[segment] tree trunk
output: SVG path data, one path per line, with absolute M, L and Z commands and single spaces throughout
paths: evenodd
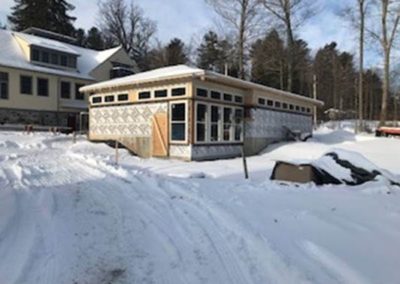
M 390 69 L 390 50 L 387 48 L 385 48 L 384 53 L 384 75 L 382 87 L 382 102 L 381 107 L 380 122 L 380 126 L 381 126 L 385 125 L 387 117 L 387 102 L 389 90 L 390 83 L 389 79 L 390 73 L 389 67 Z
M 287 0 L 285 2 L 285 17 L 287 33 L 287 42 L 288 46 L 287 57 L 288 70 L 287 87 L 287 91 L 291 92 L 293 91 L 293 87 L 294 57 L 294 37 L 292 28 L 291 17 L 290 2 L 291 1 Z
M 239 63 L 238 61 L 239 67 L 239 76 L 240 80 L 245 78 L 244 65 L 244 50 L 245 34 L 246 16 L 248 4 L 248 0 L 243 0 L 242 5 L 240 21 L 239 36 Z
M 363 125 L 363 81 L 364 49 L 364 22 L 365 18 L 364 5 L 364 0 L 359 0 L 360 18 L 360 32 L 359 53 L 359 84 L 358 88 L 359 96 L 358 101 L 360 102 L 358 103 L 359 111 L 358 115 L 359 117 L 359 130 L 363 130 L 364 126 Z

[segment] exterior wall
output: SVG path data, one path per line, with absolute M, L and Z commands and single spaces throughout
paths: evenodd
M 208 160 L 226 158 L 230 158 L 237 157 L 241 155 L 241 145 L 210 145 L 204 146 L 194 145 L 196 146 L 192 146 L 192 160 Z
M 129 65 L 133 65 L 132 61 L 123 49 L 121 48 L 109 58 L 104 62 L 93 70 L 90 74 L 99 82 L 107 80 L 111 79 L 110 78 L 110 71 L 113 67 L 112 63 L 110 62 L 116 62 L 125 64 Z
M 101 107 L 91 108 L 89 114 L 89 139 L 92 140 L 104 141 L 109 140 L 118 140 L 137 154 L 144 157 L 148 157 L 151 155 L 152 121 L 153 115 L 157 113 L 164 113 L 168 112 L 168 103 L 152 103 L 150 104 L 141 104 L 117 106 Z
M 251 116 L 246 120 L 245 127 L 245 138 L 246 136 L 245 147 L 246 153 L 250 155 L 255 154 L 265 148 L 268 144 L 286 139 L 285 134 L 286 133 L 284 127 L 287 127 L 292 130 L 298 130 L 305 133 L 312 133 L 312 116 L 303 114 L 294 113 L 258 108 L 251 108 L 249 111 Z
M 8 91 L 9 99 L 0 99 L 0 108 L 42 111 L 54 111 L 75 109 L 76 112 L 86 109 L 87 105 L 87 95 L 84 100 L 75 100 L 75 88 L 76 84 L 84 84 L 84 85 L 92 83 L 91 81 L 80 80 L 72 78 L 62 77 L 47 74 L 4 67 L 0 66 L 0 72 L 5 72 L 9 74 Z M 24 75 L 32 77 L 32 95 L 20 94 L 20 75 Z M 48 79 L 49 89 L 49 96 L 47 97 L 37 96 L 37 79 L 39 78 Z M 71 99 L 60 99 L 60 81 L 66 81 L 71 83 Z M 77 106 L 74 109 L 73 105 Z
M 176 158 L 188 161 L 192 160 L 192 146 L 190 145 L 170 145 L 169 149 L 169 153 L 170 157 L 175 158 Z
M 76 116 L 78 114 L 71 112 L 62 112 L 44 111 L 26 110 L 6 109 L 0 108 L 0 124 L 32 124 L 46 126 L 66 126 L 68 122 L 68 117 L 72 116 Z

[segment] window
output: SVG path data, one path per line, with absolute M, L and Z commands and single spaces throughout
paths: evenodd
M 306 111 L 307 113 L 311 113 L 311 109 L 309 108 L 307 108 Z
M 259 97 L 258 102 L 260 105 L 265 105 L 266 104 L 266 100 L 264 98 L 260 98 Z
M 298 106 L 296 106 L 295 109 L 296 111 L 300 111 L 300 107 Z
M 198 88 L 197 87 L 196 93 L 198 97 L 207 97 L 208 95 L 208 91 L 204 89 Z
M 227 101 L 232 101 L 233 100 L 233 96 L 230 94 L 226 94 L 225 92 L 224 96 L 224 100 Z
M 42 78 L 38 78 L 37 81 L 37 95 L 40 96 L 45 96 L 45 97 L 49 96 L 49 90 L 48 79 Z
M 272 100 L 267 100 L 267 105 L 271 107 L 275 104 L 274 103 Z
M 290 104 L 289 107 L 290 110 L 294 110 L 294 105 Z
M 288 104 L 287 103 L 283 103 L 283 105 L 282 103 L 283 109 L 288 109 Z
M 128 94 L 119 94 L 118 97 L 118 101 L 128 101 Z
M 174 103 L 172 104 L 171 105 L 171 141 L 185 141 L 186 139 L 186 104 L 184 103 Z
M 30 76 L 25 76 L 21 75 L 20 78 L 20 93 L 23 94 L 27 94 L 31 95 L 32 93 L 32 77 Z
M 63 82 L 62 80 L 61 85 L 61 98 L 66 99 L 70 99 L 71 95 L 71 86 L 70 82 Z
M 210 134 L 210 141 L 213 142 L 218 141 L 219 139 L 220 128 L 219 124 L 220 118 L 220 107 L 212 105 L 211 108 L 210 128 L 211 133 Z
M 216 91 L 211 91 L 211 95 L 210 95 L 212 99 L 215 99 L 220 100 L 221 98 L 221 93 L 220 93 Z
M 103 102 L 102 101 L 102 97 L 98 96 L 99 97 L 92 97 L 92 103 L 94 104 Z
M 204 142 L 206 141 L 206 137 L 207 111 L 207 105 L 198 103 L 197 105 L 196 112 L 196 141 L 199 142 Z
M 114 95 L 107 95 L 109 96 L 105 96 L 105 102 L 114 102 L 115 98 Z
M 82 93 L 78 90 L 85 85 L 81 84 L 75 84 L 75 99 L 78 100 L 82 100 L 86 99 L 84 97 L 84 93 Z
M 281 108 L 281 103 L 279 102 L 275 102 L 275 107 L 277 108 Z
M 39 50 L 34 48 L 32 48 L 31 51 L 31 60 L 34 61 L 39 61 Z
M 59 58 L 57 54 L 53 53 L 51 55 L 51 64 L 58 65 L 59 65 L 59 61 L 58 58 Z
M 241 109 L 235 109 L 234 120 L 234 140 L 237 141 L 241 141 L 242 139 L 243 120 L 243 110 Z
M 49 63 L 49 53 L 45 51 L 42 51 L 42 59 L 41 61 L 45 63 Z
M 301 107 L 301 112 L 305 112 L 305 107 Z
M 235 96 L 235 102 L 238 103 L 243 103 L 243 98 L 240 96 Z
M 2 72 L 0 72 L 0 99 L 7 99 L 9 98 L 8 93 L 8 82 L 9 78 L 8 73 Z
M 176 89 L 172 89 L 171 94 L 171 96 L 184 96 L 186 93 L 186 89 L 184 88 L 174 88 Z
M 150 99 L 151 97 L 151 93 L 150 91 L 147 91 L 143 92 L 139 92 L 138 97 L 139 100 Z
M 156 90 L 154 93 L 154 97 L 157 98 L 162 98 L 167 97 L 167 90 L 165 89 L 163 90 Z
M 224 108 L 223 113 L 223 140 L 226 141 L 230 141 L 231 139 L 232 120 L 232 108 Z
M 68 56 L 68 67 L 72 68 L 76 68 L 77 62 L 77 61 L 76 57 L 72 56 Z
M 68 64 L 68 61 L 67 56 L 63 55 L 61 55 L 60 58 L 60 64 L 61 66 L 65 66 L 65 68 Z

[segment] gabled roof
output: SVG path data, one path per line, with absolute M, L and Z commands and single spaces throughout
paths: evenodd
M 110 58 L 114 54 L 122 48 L 120 46 L 108 50 L 100 51 L 84 48 L 54 40 L 27 34 L 5 30 L 0 30 L 0 66 L 4 66 L 45 73 L 69 77 L 71 77 L 95 81 L 95 79 L 90 75 L 91 71 Z M 77 62 L 77 71 L 52 68 L 33 64 L 27 60 L 21 48 L 16 39 L 17 36 L 21 38 L 29 44 L 57 50 L 58 51 L 72 54 L 79 56 Z
M 124 77 L 97 83 L 83 87 L 79 90 L 82 92 L 93 92 L 101 90 L 105 90 L 118 87 L 130 86 L 138 84 L 161 81 L 172 79 L 178 79 L 191 77 L 194 78 L 204 78 L 216 81 L 240 88 L 244 89 L 265 91 L 286 97 L 295 98 L 299 100 L 321 106 L 324 104 L 322 101 L 316 100 L 296 94 L 276 89 L 255 83 L 239 79 L 214 72 L 184 65 L 175 65 L 177 66 L 166 67 L 153 70 Z

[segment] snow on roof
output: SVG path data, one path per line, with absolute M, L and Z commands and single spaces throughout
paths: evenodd
M 40 37 L 28 34 L 14 32 L 16 36 L 21 38 L 31 46 L 32 45 L 40 47 L 47 48 L 58 51 L 78 56 L 81 55 L 73 49 L 68 46 L 68 44 L 54 40 Z
M 60 42 L 31 35 L 4 30 L 0 30 L 0 42 L 2 43 L 0 46 L 0 65 L 21 69 L 76 78 L 91 80 L 96 80 L 90 74 L 90 72 L 106 60 L 122 47 L 118 47 L 102 51 L 98 51 Z M 20 46 L 15 38 L 17 36 L 28 42 L 28 44 L 36 45 L 80 56 L 77 60 L 77 70 L 65 70 L 46 67 L 30 63 L 26 58 Z
M 276 89 L 251 82 L 239 79 L 214 72 L 184 65 L 177 65 L 175 66 L 165 67 L 133 75 L 97 83 L 80 88 L 81 92 L 88 92 L 117 87 L 127 86 L 142 83 L 160 81 L 176 78 L 193 77 L 202 77 L 225 82 L 239 87 L 251 89 L 258 89 L 278 94 L 284 96 L 294 98 L 317 105 L 323 105 L 322 101 L 317 100 L 292 93 Z

